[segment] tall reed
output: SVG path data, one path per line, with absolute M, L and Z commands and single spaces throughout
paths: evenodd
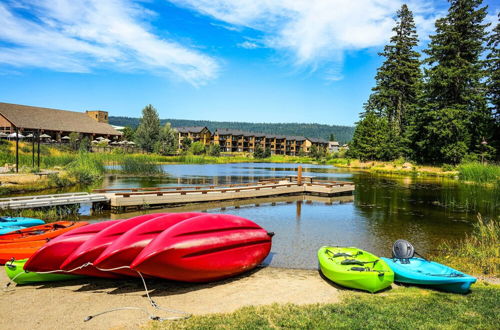
M 500 166 L 493 164 L 483 164 L 476 162 L 472 162 L 459 165 L 458 168 L 459 174 L 459 178 L 465 181 L 470 181 L 480 183 L 500 183 Z
M 478 213 L 477 221 L 474 225 L 473 231 L 462 240 L 443 244 L 438 248 L 441 252 L 437 259 L 451 266 L 463 271 L 475 274 L 482 274 L 500 277 L 500 223 L 499 219 L 492 218 L 487 221 L 483 220 L 481 215 Z

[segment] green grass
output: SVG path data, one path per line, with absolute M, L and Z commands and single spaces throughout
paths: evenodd
M 468 163 L 462 164 L 458 166 L 459 176 L 461 180 L 474 182 L 479 183 L 487 183 L 500 184 L 500 166 L 493 164 L 483 164 L 475 162 Z
M 140 160 L 135 157 L 125 157 L 121 166 L 121 172 L 126 174 L 141 175 L 157 175 L 164 174 L 162 168 L 157 164 L 153 162 L 146 160 L 147 161 Z
M 472 233 L 462 240 L 443 244 L 439 247 L 440 253 L 435 259 L 450 266 L 469 273 L 500 277 L 500 223 L 499 218 L 493 218 L 487 221 L 483 221 L 482 217 L 478 214 L 478 219 L 474 226 Z
M 90 184 L 95 182 L 101 179 L 105 173 L 105 169 L 102 162 L 98 160 L 91 156 L 91 154 L 84 152 L 80 152 L 74 159 L 73 161 L 66 165 L 66 167 L 70 175 L 74 177 L 76 181 L 82 184 Z
M 473 287 L 473 292 L 467 296 L 443 293 L 411 287 L 396 289 L 384 294 L 373 295 L 349 291 L 339 304 L 320 304 L 301 306 L 288 304 L 283 306 L 277 304 L 259 307 L 247 307 L 240 309 L 233 313 L 196 316 L 184 321 L 172 322 L 152 322 L 148 324 L 150 329 L 462 329 L 466 328 L 483 329 L 492 329 L 497 328 L 500 321 L 500 314 L 496 312 L 500 298 L 500 287 L 478 284 Z
M 39 219 L 42 219 L 46 221 L 71 220 L 79 220 L 79 205 L 70 205 L 68 206 L 62 206 L 45 208 L 31 209 L 4 210 L 0 210 L 0 216 L 23 217 L 27 217 Z

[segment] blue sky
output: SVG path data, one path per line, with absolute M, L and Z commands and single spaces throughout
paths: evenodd
M 148 0 L 32 0 L 3 0 L 0 5 L 0 101 L 80 111 L 91 109 L 106 109 L 111 115 L 137 117 L 145 104 L 154 104 L 162 118 L 197 119 L 266 122 L 315 122 L 328 124 L 351 125 L 358 120 L 358 116 L 374 82 L 373 77 L 381 61 L 377 54 L 390 37 L 394 14 L 404 1 L 396 0 Z M 423 47 L 433 29 L 434 20 L 445 14 L 448 5 L 446 1 L 411 0 L 406 2 L 414 13 Z M 495 21 L 500 5 L 494 1 L 484 1 L 489 7 L 488 21 Z

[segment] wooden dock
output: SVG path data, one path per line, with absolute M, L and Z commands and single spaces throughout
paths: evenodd
M 186 186 L 141 188 L 109 189 L 98 189 L 90 193 L 74 193 L 0 198 L 0 209 L 20 209 L 54 207 L 66 205 L 99 203 L 115 212 L 130 211 L 142 209 L 178 206 L 200 203 L 218 203 L 241 200 L 298 195 L 309 195 L 330 197 L 335 196 L 352 194 L 355 188 L 353 182 L 315 180 L 311 178 L 297 179 L 292 176 L 286 178 L 279 178 L 265 179 L 258 182 L 222 185 Z
M 20 197 L 0 198 L 0 209 L 25 209 L 32 208 L 51 207 L 65 205 L 99 203 L 108 203 L 110 198 L 104 194 L 91 194 L 84 192 L 80 192 L 78 193 L 71 193 L 47 195 L 25 196 Z
M 267 179 L 254 183 L 223 185 L 197 186 L 189 186 L 150 188 L 110 189 L 105 189 L 93 190 L 97 193 L 105 193 L 110 199 L 109 203 L 112 210 L 117 212 L 124 211 L 135 210 L 143 208 L 159 208 L 164 206 L 181 205 L 196 203 L 219 202 L 225 201 L 279 196 L 296 195 L 304 195 L 333 196 L 345 194 L 352 194 L 355 188 L 353 182 L 327 181 L 311 180 L 304 183 L 300 183 L 290 178 L 286 179 L 280 178 L 275 179 Z

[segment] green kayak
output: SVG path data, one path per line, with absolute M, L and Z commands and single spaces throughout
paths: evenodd
M 82 276 L 62 274 L 46 274 L 26 271 L 23 269 L 24 265 L 28 259 L 19 260 L 9 261 L 5 264 L 5 269 L 8 277 L 16 283 L 19 284 L 27 284 L 43 282 L 56 281 L 68 280 L 72 279 L 81 278 Z
M 321 271 L 325 277 L 338 284 L 346 287 L 368 291 L 372 293 L 382 290 L 390 286 L 394 280 L 394 273 L 385 261 L 370 253 L 354 247 L 331 247 L 323 246 L 318 251 L 318 258 Z

